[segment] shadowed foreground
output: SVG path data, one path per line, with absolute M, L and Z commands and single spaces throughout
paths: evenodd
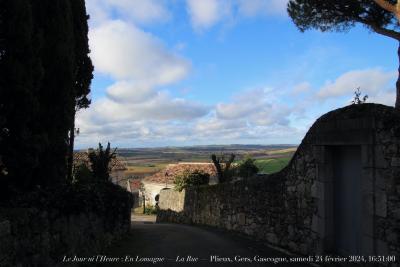
M 109 257 L 115 257 L 120 259 L 120 263 L 104 263 L 104 266 L 212 266 L 216 265 L 235 266 L 308 266 L 295 263 L 288 264 L 282 263 L 278 264 L 254 261 L 254 257 L 265 258 L 288 258 L 287 256 L 270 248 L 265 247 L 246 239 L 213 229 L 173 224 L 157 224 L 147 221 L 133 222 L 131 233 L 123 240 L 114 246 L 106 255 Z M 210 260 L 214 256 L 218 257 L 219 261 L 217 262 Z M 237 260 L 242 259 L 243 263 L 235 261 L 235 255 Z M 150 259 L 154 259 L 154 264 Z M 198 257 L 197 261 L 193 260 Z M 247 263 L 245 258 L 248 258 Z

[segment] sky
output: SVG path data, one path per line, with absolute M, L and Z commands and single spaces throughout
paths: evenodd
M 87 11 L 90 16 L 89 33 L 90 56 L 95 68 L 91 89 L 92 105 L 87 109 L 78 111 L 76 124 L 81 133 L 76 137 L 76 148 L 96 147 L 99 142 L 110 142 L 113 147 L 148 147 L 223 144 L 299 144 L 310 127 L 318 117 L 332 110 L 349 105 L 357 88 L 369 96 L 367 102 L 380 103 L 393 106 L 395 101 L 395 84 L 398 65 L 396 41 L 374 33 L 359 25 L 344 33 L 321 32 L 313 30 L 302 33 L 297 29 L 286 12 L 287 0 L 86 0 Z

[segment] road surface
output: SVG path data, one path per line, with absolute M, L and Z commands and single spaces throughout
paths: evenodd
M 154 223 L 154 217 L 150 217 L 142 216 L 142 218 L 136 218 L 132 225 L 131 233 L 123 240 L 114 245 L 109 251 L 105 253 L 106 257 L 100 266 L 216 266 L 290 266 L 294 267 L 303 266 L 309 266 L 296 263 L 273 263 L 290 259 L 287 255 L 250 240 L 215 229 L 174 224 L 158 224 Z M 115 264 L 110 262 L 115 260 Z

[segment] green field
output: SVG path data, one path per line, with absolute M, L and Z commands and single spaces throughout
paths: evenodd
M 259 169 L 259 173 L 268 174 L 274 173 L 279 171 L 286 167 L 289 162 L 291 158 L 292 157 L 283 157 L 281 158 L 277 158 L 261 159 L 257 159 L 255 163 L 256 165 Z
M 140 163 L 128 163 L 127 169 L 128 167 L 128 169 L 125 173 L 126 176 L 131 178 L 138 177 L 142 177 L 146 176 L 151 175 L 165 168 L 168 164 L 169 163 L 160 163 L 154 162 L 156 163 L 150 163 L 146 164 Z
M 119 156 L 126 162 L 127 166 L 126 176 L 129 178 L 140 177 L 140 178 L 151 175 L 165 168 L 168 164 L 172 164 L 182 162 L 207 162 L 211 163 L 211 154 L 223 154 L 228 155 L 232 153 L 236 155 L 235 163 L 240 163 L 245 157 L 249 156 L 256 160 L 256 164 L 259 168 L 261 173 L 269 174 L 280 170 L 286 166 L 296 149 L 296 146 L 286 145 L 267 146 L 253 145 L 229 145 L 227 146 L 209 146 L 187 147 L 175 148 L 171 147 L 161 148 L 123 149 L 118 150 Z

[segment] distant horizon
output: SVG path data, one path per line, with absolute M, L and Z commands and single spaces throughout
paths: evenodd
M 282 146 L 293 147 L 297 147 L 301 144 L 219 144 L 199 145 L 193 145 L 173 146 L 156 146 L 130 147 L 124 147 L 112 146 L 112 143 L 111 145 L 112 148 L 117 148 L 118 150 L 139 149 L 155 149 L 176 148 L 185 148 L 206 147 L 218 147 L 239 146 L 254 146 L 267 147 Z M 95 149 L 99 147 L 85 147 L 83 148 L 77 148 L 73 150 L 76 151 L 80 151 L 90 149 Z M 102 145 L 105 146 L 104 142 Z

